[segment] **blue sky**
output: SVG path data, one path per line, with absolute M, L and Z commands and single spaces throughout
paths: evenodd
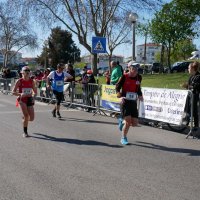
M 31 28 L 36 32 L 38 36 L 39 48 L 35 50 L 25 49 L 19 51 L 23 53 L 22 57 L 35 57 L 41 53 L 42 47 L 42 43 L 47 39 L 50 34 L 50 30 L 47 31 L 47 30 L 42 31 L 40 27 L 37 25 L 32 24 L 34 27 Z M 114 54 L 116 55 L 120 55 L 126 57 L 128 57 L 132 55 L 132 43 L 129 44 L 121 45 L 114 50 Z M 81 51 L 81 56 L 88 54 L 87 55 L 90 53 L 81 45 L 80 45 L 78 40 L 76 36 L 74 34 L 73 39 L 78 47 Z M 144 38 L 143 38 L 139 36 L 137 34 L 135 39 L 136 41 L 136 46 L 142 44 L 144 44 Z M 140 13 L 142 16 L 142 18 L 139 17 L 138 21 L 141 21 L 144 17 L 148 19 L 152 17 L 153 16 L 149 14 L 151 13 Z M 61 23 L 61 25 L 59 24 L 64 30 L 65 28 Z M 92 37 L 87 40 L 90 40 L 92 44 Z M 132 37 L 131 35 L 131 37 L 130 40 Z M 152 41 L 147 41 L 150 42 Z
M 40 53 L 42 49 L 42 45 L 45 39 L 47 39 L 50 34 L 50 29 L 49 31 L 45 30 L 41 30 L 37 25 L 32 25 L 35 27 L 32 27 L 38 35 L 39 48 L 35 50 L 25 49 L 19 51 L 23 53 L 22 57 L 35 57 L 40 54 Z M 132 43 L 128 44 L 122 45 L 121 46 L 116 48 L 114 52 L 115 55 L 120 55 L 126 57 L 128 57 L 132 55 Z M 88 54 L 90 53 L 81 45 L 80 45 L 78 40 L 76 36 L 73 36 L 73 39 L 78 47 L 81 51 L 81 56 Z M 139 45 L 144 44 L 144 38 L 138 35 L 136 35 L 136 46 Z M 150 13 L 143 13 L 143 16 L 141 17 L 146 17 L 144 18 L 148 19 L 152 18 L 152 13 L 150 16 Z M 195 39 L 194 42 L 194 44 L 196 44 L 198 49 L 200 49 L 200 46 L 199 39 Z M 165 2 L 169 2 L 172 0 L 165 0 Z M 147 41 L 147 42 L 151 42 L 149 38 Z M 92 37 L 88 39 L 92 41 Z M 139 21 L 143 20 L 139 18 L 138 21 Z M 0 0 L 1 1 L 3 0 Z
M 119 46 L 121 47 L 116 48 L 116 50 L 114 52 L 115 55 L 121 55 L 125 57 L 131 56 L 132 54 L 132 45 L 131 43 L 129 44 Z M 23 53 L 23 57 L 35 57 L 40 54 L 40 53 L 42 49 L 42 44 L 40 44 L 38 49 L 34 50 L 26 49 L 21 50 L 20 52 Z M 78 40 L 73 37 L 73 41 L 74 39 L 78 47 L 81 51 L 81 55 L 85 55 L 90 53 L 83 47 L 83 46 L 79 44 Z M 140 37 L 137 37 L 136 35 L 136 45 L 139 45 L 144 43 L 144 39 Z M 44 38 L 39 39 L 42 41 L 46 40 L 45 39 L 45 36 Z
M 45 39 L 47 39 L 50 33 L 50 30 L 49 32 L 45 31 L 41 31 L 40 29 L 35 29 L 39 36 L 37 37 L 39 37 L 38 41 L 40 44 L 39 43 L 39 48 L 35 50 L 25 49 L 24 49 L 19 52 L 23 53 L 22 57 L 35 57 L 40 54 L 40 53 L 42 49 L 42 43 L 43 43 Z M 114 52 L 115 55 L 120 55 L 126 57 L 128 57 L 132 55 L 132 43 L 128 44 L 127 44 L 119 46 Z M 73 36 L 73 39 L 78 47 L 81 51 L 81 56 L 88 54 L 90 53 L 81 45 L 79 43 L 76 37 L 77 36 Z M 137 35 L 136 36 L 136 46 L 139 45 L 144 44 L 144 38 Z M 200 49 L 200 40 L 199 38 L 194 40 L 194 44 L 198 45 L 197 46 L 197 49 Z M 147 42 L 151 42 L 150 38 L 149 40 L 148 38 Z

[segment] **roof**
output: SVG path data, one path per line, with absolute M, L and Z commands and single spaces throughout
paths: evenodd
M 147 43 L 146 46 L 162 46 L 160 44 L 152 43 Z M 145 46 L 145 44 L 140 44 L 142 45 L 136 45 L 139 46 Z

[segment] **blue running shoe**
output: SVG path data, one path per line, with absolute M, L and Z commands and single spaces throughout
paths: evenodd
M 124 124 L 123 125 L 123 120 L 120 116 L 118 119 L 118 124 L 119 122 L 118 126 L 120 131 L 122 131 Z
M 126 137 L 122 137 L 121 140 L 121 144 L 123 145 L 127 145 L 128 143 L 128 141 Z

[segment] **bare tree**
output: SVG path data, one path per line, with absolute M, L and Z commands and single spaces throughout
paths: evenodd
M 107 52 L 109 56 L 109 63 L 111 62 L 112 56 L 114 51 L 116 47 L 120 46 L 121 44 L 130 43 L 130 40 L 128 40 L 128 37 L 131 31 L 131 24 L 128 19 L 128 15 L 126 14 L 125 13 L 123 18 L 116 18 L 116 17 L 112 19 L 109 23 L 106 31 L 106 35 L 108 46 L 109 51 Z M 110 70 L 111 72 L 111 69 Z
M 49 25 L 54 21 L 60 22 L 66 26 L 66 28 L 77 36 L 80 43 L 82 45 L 93 55 L 93 67 L 94 73 L 97 73 L 97 55 L 92 53 L 91 42 L 91 36 L 97 36 L 104 37 L 108 34 L 106 32 L 108 28 L 110 22 L 116 17 L 123 19 L 121 10 L 122 8 L 128 12 L 132 11 L 136 12 L 138 8 L 146 8 L 151 8 L 157 5 L 162 0 L 72 0 L 12 0 L 12 2 L 23 5 L 25 12 L 33 14 L 40 19 L 40 23 L 44 22 Z
M 144 38 L 144 49 L 143 60 L 145 64 L 146 62 L 146 49 L 147 39 L 150 35 L 150 24 L 148 20 L 146 23 L 139 23 L 137 29 L 138 34 L 142 35 Z
M 4 57 L 3 67 L 6 67 L 7 63 L 15 56 L 17 52 L 21 50 L 22 48 L 27 47 L 33 48 L 37 47 L 37 42 L 36 44 L 37 39 L 36 35 L 31 30 L 26 17 L 23 15 L 15 11 L 12 7 L 9 2 L 3 2 L 5 3 L 0 3 L 0 27 L 1 25 L 0 34 L 0 51 Z

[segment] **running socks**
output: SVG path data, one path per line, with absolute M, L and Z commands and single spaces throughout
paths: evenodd
M 24 133 L 28 134 L 27 133 L 27 127 L 24 127 Z
M 27 131 L 27 127 L 24 127 L 24 130 L 23 137 L 28 137 L 29 136 Z
M 60 112 L 58 110 L 57 112 L 58 118 L 61 118 Z
M 56 111 L 55 108 L 52 112 L 53 117 L 56 117 Z

